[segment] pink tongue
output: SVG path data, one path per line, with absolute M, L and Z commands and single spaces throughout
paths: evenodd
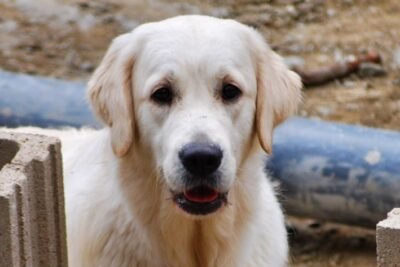
M 185 197 L 192 202 L 203 203 L 211 202 L 218 198 L 218 192 L 211 188 L 202 186 L 200 187 L 196 187 L 190 190 L 184 192 Z

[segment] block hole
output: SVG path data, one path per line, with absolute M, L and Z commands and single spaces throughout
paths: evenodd
M 19 150 L 19 146 L 17 142 L 12 141 L 8 140 L 0 140 L 0 171 L 6 164 L 10 163 L 15 156 Z

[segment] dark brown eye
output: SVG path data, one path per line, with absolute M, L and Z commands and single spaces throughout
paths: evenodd
M 228 102 L 232 102 L 234 101 L 240 97 L 242 93 L 240 89 L 234 85 L 232 84 L 225 84 L 222 89 L 222 96 L 223 100 Z
M 171 104 L 173 97 L 173 93 L 170 87 L 163 87 L 156 90 L 156 91 L 152 93 L 151 98 L 152 100 L 161 105 L 167 105 Z

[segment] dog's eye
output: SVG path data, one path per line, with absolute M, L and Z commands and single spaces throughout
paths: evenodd
M 242 93 L 240 89 L 234 85 L 232 84 L 225 84 L 222 89 L 222 96 L 223 100 L 228 102 L 232 102 L 239 98 Z
M 173 92 L 172 92 L 171 88 L 165 86 L 158 89 L 156 91 L 152 93 L 151 98 L 151 99 L 159 104 L 165 105 L 167 104 L 171 104 L 173 96 Z

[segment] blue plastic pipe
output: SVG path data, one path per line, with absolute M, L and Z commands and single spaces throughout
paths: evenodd
M 375 228 L 376 223 L 385 218 L 387 213 L 394 207 L 400 207 L 400 133 L 363 127 L 299 118 L 289 120 L 275 131 L 275 137 L 273 149 L 273 155 L 267 163 L 267 170 L 273 178 L 281 183 L 283 203 L 288 213 L 293 215 L 306 216 L 331 221 Z
M 78 127 L 83 125 L 94 126 L 98 125 L 88 108 L 85 95 L 85 86 L 83 82 L 69 82 L 56 79 L 0 71 L 0 125 L 11 127 L 26 125 L 31 125 L 43 127 L 56 127 L 69 126 Z
M 272 178 L 281 184 L 283 205 L 289 214 L 369 227 L 375 227 L 376 223 L 386 217 L 386 213 L 394 207 L 400 207 L 400 133 L 362 127 L 331 123 L 300 118 L 294 118 L 286 122 L 275 131 L 273 154 L 266 167 Z M 4 72 L 0 72 L 0 125 L 10 126 L 33 125 L 44 127 L 79 126 L 97 126 L 85 100 L 85 83 L 63 81 L 59 80 Z

